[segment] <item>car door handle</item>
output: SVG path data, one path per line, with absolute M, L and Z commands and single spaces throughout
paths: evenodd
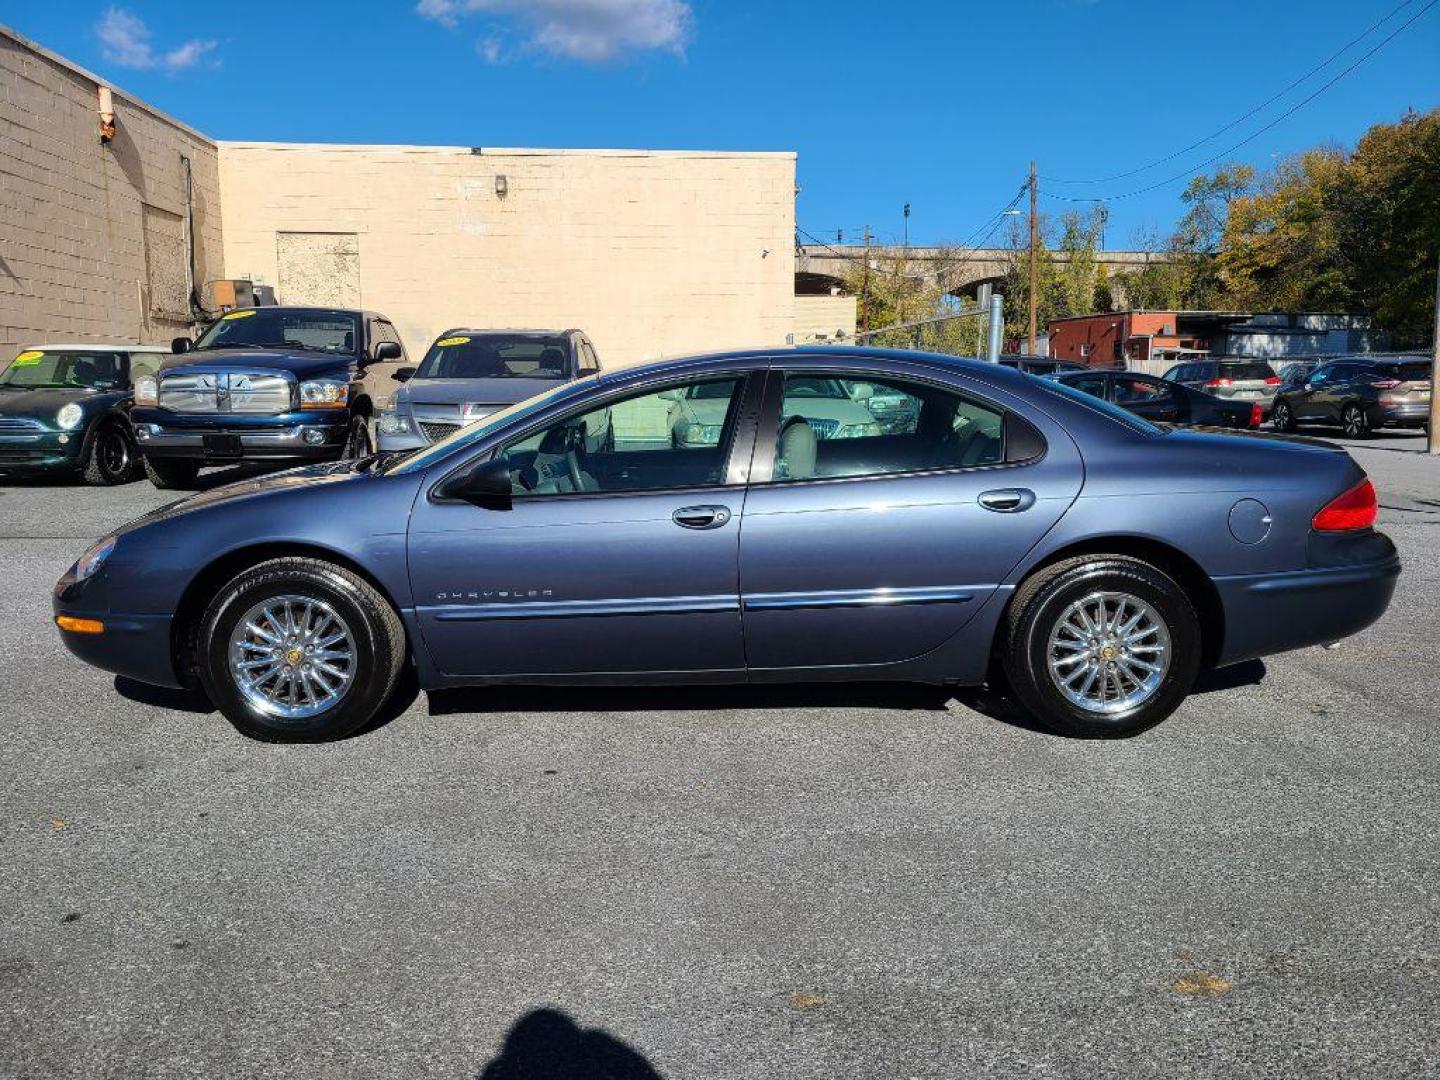
M 672 515 L 672 520 L 681 527 L 699 530 L 719 528 L 727 524 L 731 517 L 730 508 L 719 505 L 701 505 L 685 507 L 675 510 Z
M 995 512 L 1012 513 L 1024 511 L 1033 505 L 1036 498 L 1034 492 L 1027 489 L 1015 488 L 1017 489 L 1000 489 L 983 492 L 978 497 L 978 502 L 985 508 Z

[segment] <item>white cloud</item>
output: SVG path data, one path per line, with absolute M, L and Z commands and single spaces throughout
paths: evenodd
M 157 52 L 151 42 L 152 33 L 141 18 L 132 12 L 112 6 L 104 14 L 95 29 L 106 59 L 123 67 L 145 70 L 158 69 L 173 73 L 196 65 L 218 46 L 215 40 L 191 39 L 168 51 Z
M 478 15 L 517 27 L 525 38 L 525 47 L 569 59 L 593 63 L 609 61 L 626 54 L 648 51 L 682 53 L 690 37 L 694 13 L 686 0 L 418 0 L 418 13 L 454 29 L 465 16 Z M 480 43 L 481 54 L 495 63 L 503 56 L 501 39 L 493 33 Z

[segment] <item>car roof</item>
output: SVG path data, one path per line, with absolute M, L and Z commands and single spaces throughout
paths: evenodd
M 126 352 L 171 353 L 170 345 L 150 345 L 83 342 L 73 343 L 51 343 L 29 344 L 21 347 L 20 351 L 55 351 Z
M 528 336 L 548 336 L 559 337 L 580 333 L 580 331 L 572 329 L 501 328 L 484 328 L 454 327 L 439 334 L 437 338 L 458 334 L 478 336 L 495 335 Z

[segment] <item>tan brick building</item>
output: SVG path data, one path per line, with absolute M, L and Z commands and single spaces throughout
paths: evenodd
M 549 150 L 216 142 L 115 89 L 116 137 L 99 142 L 99 78 L 0 26 L 0 362 L 8 361 L 20 344 L 45 339 L 163 342 L 188 328 L 190 281 L 203 305 L 212 304 L 214 279 L 247 278 L 274 287 L 280 302 L 365 305 L 394 318 L 413 354 L 451 325 L 583 328 L 610 366 L 722 347 L 782 344 L 799 331 L 794 286 L 795 154 L 624 150 Z M 187 160 L 191 179 L 188 219 L 184 179 Z

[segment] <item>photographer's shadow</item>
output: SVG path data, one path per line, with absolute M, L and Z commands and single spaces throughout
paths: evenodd
M 600 1028 L 582 1028 L 565 1012 L 551 1008 L 539 1008 L 526 1013 L 510 1030 L 500 1051 L 476 1076 L 476 1080 L 636 1080 L 662 1080 L 662 1076 L 639 1051 Z

